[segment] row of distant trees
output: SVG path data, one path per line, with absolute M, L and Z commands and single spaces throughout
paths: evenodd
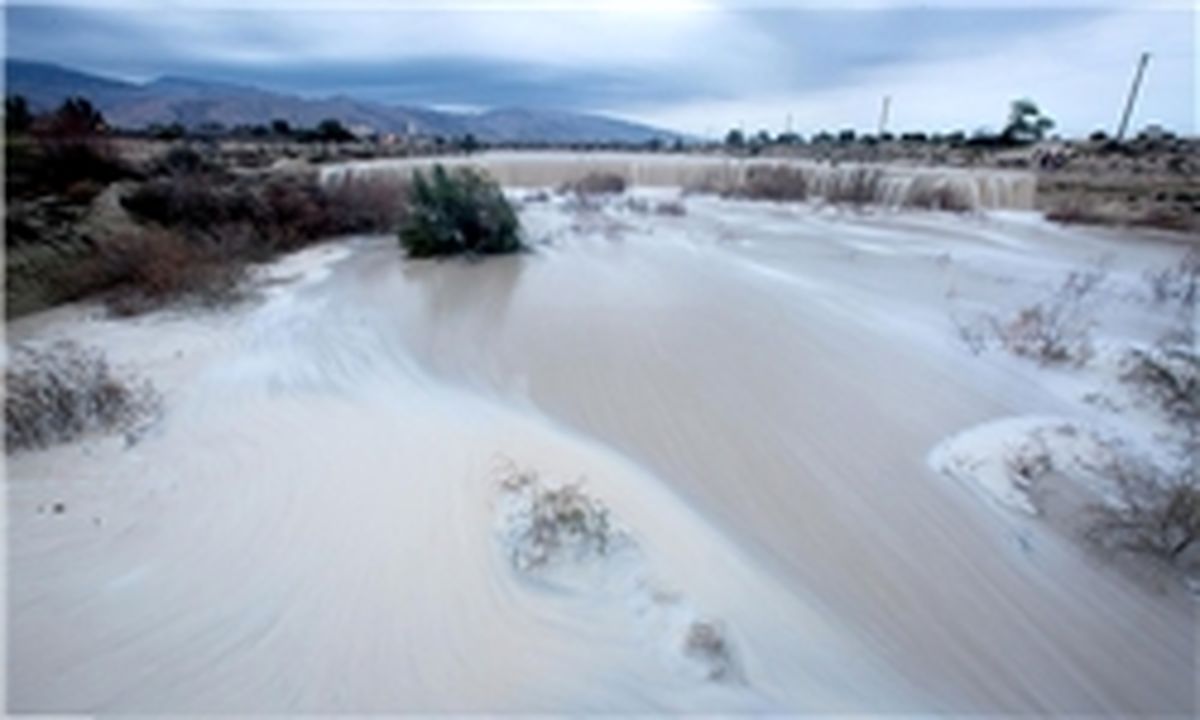
M 868 145 L 881 142 L 938 143 L 978 145 L 998 147 L 1027 145 L 1044 139 L 1046 133 L 1054 127 L 1054 121 L 1041 112 L 1036 103 L 1028 99 L 1020 99 L 1012 102 L 1006 124 L 1000 132 L 995 134 L 982 132 L 969 136 L 962 130 L 943 134 L 929 134 L 922 132 L 908 132 L 897 135 L 886 132 L 876 135 L 867 134 L 859 135 L 854 129 L 845 129 L 835 133 L 827 131 L 818 132 L 808 141 L 812 144 L 846 144 L 859 143 Z M 733 149 L 761 147 L 775 145 L 799 145 L 807 142 L 803 136 L 789 131 L 773 136 L 766 130 L 761 130 L 752 135 L 745 134 L 741 129 L 730 129 L 724 139 L 724 144 Z
M 755 151 L 771 146 L 876 144 L 895 142 L 977 146 L 982 147 L 1013 147 L 1035 143 L 1043 139 L 1055 124 L 1031 99 L 1012 101 L 1006 123 L 999 133 L 979 132 L 969 135 L 961 130 L 947 133 L 905 132 L 897 135 L 886 132 L 877 135 L 856 133 L 852 128 L 837 132 L 821 131 L 807 139 L 797 133 L 789 131 L 773 135 L 765 129 L 749 135 L 737 128 L 729 130 L 722 143 L 729 149 Z M 328 118 L 311 127 L 294 126 L 286 119 L 276 119 L 266 124 L 249 124 L 230 127 L 217 123 L 205 123 L 189 128 L 180 123 L 150 125 L 143 134 L 157 139 L 208 138 L 224 137 L 305 142 L 347 142 L 360 139 L 337 119 Z M 37 132 L 46 135 L 67 136 L 108 132 L 109 127 L 100 111 L 85 98 L 72 96 L 51 112 L 35 114 L 24 97 L 10 94 L 5 101 L 5 127 L 9 135 Z M 437 148 L 471 153 L 485 146 L 471 133 L 451 137 L 436 135 L 422 139 Z M 686 150 L 683 139 L 652 138 L 642 143 L 592 143 L 596 147 L 639 147 L 652 152 Z M 553 147 L 556 143 L 509 143 L 512 145 Z M 1089 136 L 1092 141 L 1108 140 L 1104 132 L 1098 131 Z
M 190 129 L 181 123 L 153 124 L 146 129 L 147 134 L 157 139 L 170 140 L 196 136 L 203 137 L 234 137 L 264 139 L 284 139 L 305 142 L 348 142 L 356 140 L 357 136 L 338 120 L 330 118 L 321 121 L 314 127 L 304 127 L 294 126 L 285 119 L 277 119 L 268 124 L 245 124 L 229 127 L 221 123 L 209 122 L 200 124 Z

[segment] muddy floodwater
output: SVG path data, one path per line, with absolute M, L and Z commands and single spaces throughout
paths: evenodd
M 1154 339 L 1167 322 L 1145 297 L 1144 271 L 1175 263 L 1185 250 L 1173 237 L 1055 226 L 1026 211 L 1034 188 L 1024 176 L 951 176 L 979 198 L 972 213 L 916 212 L 882 204 L 858 212 L 812 203 L 762 203 L 679 194 L 691 167 L 651 167 L 614 157 L 640 186 L 594 204 L 533 192 L 565 180 L 565 171 L 533 170 L 511 160 L 491 161 L 518 203 L 531 253 L 482 261 L 406 261 L 392 237 L 333 240 L 260 270 L 261 297 L 229 311 L 109 318 L 92 306 L 67 307 L 14 323 L 8 342 L 44 343 L 67 337 L 103 349 L 113 363 L 151 379 L 163 394 L 162 416 L 137 442 L 102 437 L 9 457 L 9 698 L 17 712 L 773 712 L 1187 714 L 1196 711 L 1196 600 L 1168 578 L 1155 583 L 1118 568 L 1032 505 L 1018 508 L 969 472 L 988 463 L 986 435 L 1045 420 L 1154 445 L 1156 420 L 1145 409 L 1113 410 L 1125 396 L 1103 353 Z M 1092 303 L 1099 359 L 1082 368 L 1045 367 L 999 350 L 972 353 L 955 322 L 982 312 L 1007 313 L 1053 290 L 1068 271 L 1103 266 L 1106 281 Z M 603 509 L 602 529 L 549 550 L 530 546 L 529 524 L 541 491 L 573 485 L 586 500 L 570 507 L 581 523 Z M 347 165 L 329 174 L 386 170 Z

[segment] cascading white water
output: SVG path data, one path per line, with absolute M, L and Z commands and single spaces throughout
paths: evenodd
M 486 170 L 502 184 L 511 187 L 553 187 L 582 178 L 589 173 L 613 173 L 622 176 L 632 185 L 649 187 L 716 188 L 740 186 L 751 168 L 781 166 L 801 170 L 812 196 L 818 199 L 834 195 L 851 183 L 860 182 L 864 173 L 876 176 L 870 184 L 870 202 L 894 208 L 927 204 L 930 193 L 943 193 L 957 206 L 973 210 L 1000 209 L 1033 210 L 1037 178 L 1031 173 L 985 169 L 858 164 L 832 164 L 776 158 L 733 158 L 716 156 L 502 151 L 463 157 L 408 158 L 361 161 L 332 165 L 322 169 L 322 181 L 332 182 L 349 177 L 410 175 L 413 171 L 439 164 L 450 166 L 470 165 Z

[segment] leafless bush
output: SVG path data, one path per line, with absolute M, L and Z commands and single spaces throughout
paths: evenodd
M 507 519 L 511 544 L 510 559 L 515 568 L 522 571 L 531 571 L 564 559 L 584 560 L 589 557 L 607 555 L 623 534 L 611 521 L 607 507 L 600 501 L 588 495 L 579 483 L 551 487 L 544 485 L 534 471 L 514 471 L 502 480 L 501 486 L 513 502 Z
M 55 443 L 69 442 L 91 432 L 137 432 L 140 424 L 156 412 L 160 400 L 150 383 L 122 377 L 113 372 L 100 351 L 84 348 L 71 341 L 62 341 L 44 349 L 21 345 L 11 348 L 5 375 L 5 430 L 6 452 L 42 448 Z
M 322 185 L 313 173 L 246 176 L 199 172 L 154 178 L 140 185 L 124 195 L 120 202 L 136 218 L 174 230 L 195 242 L 218 243 L 225 237 L 229 226 L 251 227 L 256 241 L 253 251 L 254 259 L 264 259 L 275 253 L 297 249 L 312 242 L 337 235 L 367 232 L 392 232 L 403 217 L 408 206 L 407 183 L 380 177 L 348 177 Z
M 1106 273 L 1101 268 L 1084 271 L 1072 271 L 1048 299 L 1020 309 L 1012 318 L 1005 321 L 989 315 L 980 318 L 983 328 L 976 328 L 976 341 L 986 345 L 991 338 L 995 338 L 1001 346 L 1016 355 L 1034 360 L 1043 365 L 1058 364 L 1084 364 L 1092 355 L 1091 331 L 1094 323 L 1085 302 L 1104 280 Z
M 1150 349 L 1133 349 L 1124 357 L 1122 379 L 1138 388 L 1142 393 L 1159 404 L 1162 409 L 1176 423 L 1191 423 L 1200 422 L 1200 357 L 1194 345 L 1175 344 L 1161 341 Z
M 98 242 L 92 255 L 64 274 L 64 281 L 74 285 L 78 296 L 102 291 L 109 309 L 120 315 L 132 315 L 183 300 L 210 307 L 228 304 L 239 299 L 238 287 L 244 276 L 245 263 L 224 243 L 198 243 L 189 241 L 170 231 L 159 229 L 143 229 L 126 233 Z
M 399 228 L 407 216 L 410 202 L 408 183 L 399 176 L 348 174 L 330 181 L 323 187 L 331 228 L 343 232 L 363 232 L 390 233 Z
M 1151 290 L 1153 301 L 1158 305 L 1177 304 L 1182 308 L 1195 309 L 1200 298 L 1200 249 L 1192 248 L 1175 264 L 1157 271 L 1147 272 L 1145 276 Z
M 1105 472 L 1118 490 L 1119 498 L 1091 507 L 1092 522 L 1088 529 L 1088 537 L 1101 545 L 1120 550 L 1150 555 L 1172 562 L 1178 562 L 1200 537 L 1200 484 L 1192 467 L 1177 473 L 1171 473 L 1150 462 L 1125 460 L 1113 461 Z
M 610 195 L 621 194 L 626 190 L 627 182 L 624 177 L 616 173 L 604 172 L 590 172 L 579 179 L 565 184 L 559 190 L 564 193 L 573 193 L 577 195 Z

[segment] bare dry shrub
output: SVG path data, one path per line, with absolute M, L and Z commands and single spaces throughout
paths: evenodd
M 1190 248 L 1186 254 L 1175 264 L 1159 270 L 1147 272 L 1145 278 L 1150 287 L 1153 300 L 1158 305 L 1176 304 L 1182 309 L 1194 309 L 1200 299 L 1200 248 Z
M 68 282 L 74 283 L 81 295 L 104 291 L 108 307 L 118 315 L 131 315 L 183 300 L 190 300 L 205 306 L 223 305 L 238 300 L 238 286 L 244 275 L 244 263 L 215 244 L 197 245 L 172 232 L 160 229 L 142 229 L 113 237 L 98 243 L 94 253 L 70 272 Z
M 623 533 L 611 522 L 607 507 L 599 500 L 588 495 L 579 483 L 550 487 L 542 483 L 535 471 L 514 471 L 501 481 L 501 487 L 517 502 L 509 520 L 512 541 L 510 559 L 515 568 L 522 571 L 530 571 L 569 556 L 578 559 L 607 554 Z
M 1094 322 L 1084 302 L 1101 284 L 1107 274 L 1101 269 L 1085 271 L 1071 271 L 1048 299 L 1020 309 L 1014 317 L 1005 322 L 988 318 L 994 333 L 1004 347 L 1014 354 L 1032 359 L 1042 364 L 1084 364 L 1092 355 L 1091 332 Z
M 573 193 L 577 195 L 611 195 L 623 193 L 627 187 L 627 182 L 625 178 L 617 173 L 605 172 L 589 172 L 580 179 L 565 183 L 560 188 L 560 192 L 567 193 Z
M 1171 473 L 1150 462 L 1137 462 L 1126 459 L 1113 461 L 1105 471 L 1119 492 L 1119 499 L 1091 507 L 1092 522 L 1087 531 L 1088 537 L 1102 546 L 1135 553 L 1146 554 L 1171 562 L 1178 562 L 1200 537 L 1200 486 L 1194 468 L 1188 468 L 1181 472 Z
M 5 374 L 5 430 L 6 452 L 42 448 L 55 443 L 69 442 L 91 432 L 138 432 L 141 424 L 157 412 L 159 397 L 150 384 L 115 374 L 99 351 L 85 348 L 72 341 L 61 341 L 44 349 L 23 345 L 11 347 Z
M 1047 299 L 1020 309 L 1006 321 L 992 314 L 983 314 L 969 322 L 952 316 L 957 334 L 972 353 L 978 355 L 997 344 L 1016 355 L 1034 360 L 1043 365 L 1062 364 L 1083 365 L 1093 356 L 1091 331 L 1095 323 L 1085 302 L 1097 289 L 1106 277 L 1106 271 L 1100 267 L 1084 271 L 1071 271 Z
M 121 198 L 122 205 L 137 218 L 176 230 L 192 240 L 218 243 L 228 235 L 228 226 L 250 226 L 257 241 L 252 254 L 255 259 L 265 259 L 276 252 L 293 250 L 318 240 L 341 234 L 394 231 L 405 217 L 408 206 L 408 185 L 405 181 L 377 176 L 347 176 L 323 186 L 313 173 L 243 176 L 201 172 L 160 177 L 142 184 Z
M 1143 395 L 1156 402 L 1172 421 L 1191 429 L 1194 436 L 1200 417 L 1200 354 L 1197 350 L 1196 308 L 1200 300 L 1200 250 L 1192 248 L 1175 264 L 1158 271 L 1145 273 L 1153 302 L 1161 308 L 1172 313 L 1173 324 L 1149 349 L 1133 348 L 1123 358 L 1122 380 L 1134 385 Z
M 1161 341 L 1148 350 L 1133 349 L 1124 357 L 1122 379 L 1138 388 L 1144 395 L 1155 401 L 1175 423 L 1191 423 L 1200 422 L 1200 356 L 1193 345 L 1176 344 Z

